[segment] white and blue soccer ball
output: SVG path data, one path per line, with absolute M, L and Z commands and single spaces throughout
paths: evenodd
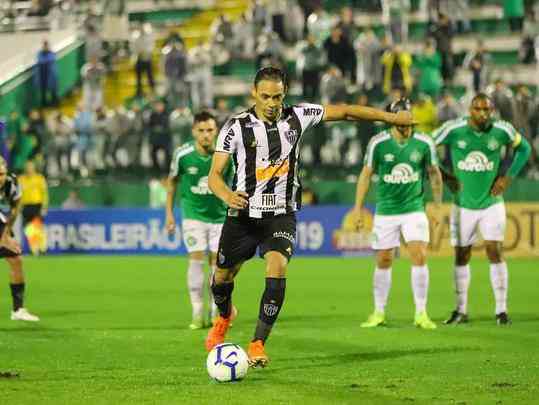
M 209 376 L 213 379 L 219 382 L 229 382 L 241 380 L 246 376 L 249 366 L 247 353 L 238 345 L 230 343 L 223 343 L 213 348 L 208 355 L 206 363 Z

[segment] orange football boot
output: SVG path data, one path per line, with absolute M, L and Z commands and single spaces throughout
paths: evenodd
M 249 363 L 250 367 L 262 367 L 262 368 L 266 367 L 269 362 L 269 359 L 265 352 L 264 346 L 264 342 L 261 340 L 256 340 L 256 341 L 249 343 L 248 350 Z

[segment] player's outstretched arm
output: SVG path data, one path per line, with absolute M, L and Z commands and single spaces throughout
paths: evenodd
M 352 219 L 355 223 L 357 228 L 361 229 L 363 225 L 363 216 L 362 212 L 364 204 L 365 198 L 369 190 L 373 169 L 367 165 L 364 165 L 357 182 L 356 189 L 356 195 L 355 204 L 353 209 L 351 213 Z
M 513 178 L 517 176 L 524 167 L 529 159 L 531 154 L 531 146 L 527 140 L 519 135 L 518 139 L 518 143 L 514 148 L 514 155 L 510 166 L 506 174 L 503 174 L 497 178 L 492 187 L 491 192 L 494 196 L 503 194 L 511 182 Z
M 166 211 L 166 228 L 168 233 L 172 234 L 175 230 L 176 225 L 173 211 L 175 198 L 177 187 L 177 183 L 178 177 L 174 177 L 170 176 L 167 182 L 167 188 Z
M 213 156 L 212 163 L 208 179 L 208 185 L 210 189 L 215 195 L 226 203 L 230 208 L 239 209 L 243 209 L 247 207 L 248 203 L 248 194 L 242 191 L 233 192 L 226 183 L 223 178 L 223 174 L 228 164 L 230 157 L 230 153 L 220 152 L 215 152 Z
M 432 225 L 435 226 L 439 225 L 441 221 L 441 206 L 443 194 L 443 186 L 442 173 L 437 165 L 430 165 L 427 169 L 433 197 L 433 201 L 429 208 L 429 219 Z
M 394 125 L 399 125 L 404 126 L 416 124 L 410 112 L 406 111 L 400 111 L 395 114 L 371 107 L 356 105 L 344 105 L 325 105 L 323 121 L 338 121 L 345 120 L 356 121 L 360 120 L 381 121 Z

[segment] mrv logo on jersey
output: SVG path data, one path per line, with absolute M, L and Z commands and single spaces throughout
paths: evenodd
M 464 160 L 459 161 L 457 165 L 458 169 L 465 171 L 472 172 L 477 172 L 492 171 L 494 168 L 494 163 L 489 161 L 485 154 L 479 151 L 475 151 L 468 154 Z
M 391 174 L 387 174 L 383 176 L 384 182 L 392 184 L 406 184 L 419 181 L 419 174 L 414 172 L 411 166 L 405 163 L 401 163 L 393 167 Z

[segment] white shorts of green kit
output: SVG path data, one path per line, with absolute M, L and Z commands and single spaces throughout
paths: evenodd
M 506 212 L 504 203 L 497 203 L 487 208 L 475 210 L 459 207 L 455 205 L 452 208 L 450 220 L 450 228 L 451 242 L 452 246 L 466 247 L 473 245 L 477 238 L 477 232 L 480 231 L 484 240 L 491 241 L 503 241 L 506 227 Z
M 416 241 L 428 243 L 430 238 L 429 229 L 429 225 L 427 217 L 424 212 L 413 212 L 413 213 L 394 215 L 375 215 L 373 228 L 374 240 L 371 247 L 375 250 L 383 250 L 395 248 L 400 246 L 400 235 L 402 234 L 403 238 L 406 243 Z
M 214 224 L 196 220 L 186 219 L 182 221 L 183 238 L 186 248 L 189 253 L 201 251 L 205 252 L 207 251 L 214 252 L 218 252 L 219 241 L 223 225 L 224 224 Z

